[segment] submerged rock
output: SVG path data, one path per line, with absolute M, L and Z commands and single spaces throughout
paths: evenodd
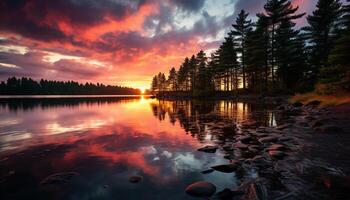
M 213 146 L 204 146 L 206 147 L 199 148 L 198 151 L 209 153 L 215 153 L 218 148 L 219 147 Z
M 286 154 L 282 151 L 275 150 L 271 150 L 269 151 L 268 152 L 268 153 L 272 158 L 279 159 L 283 158 Z
M 224 149 L 222 150 L 229 151 L 233 151 L 234 149 L 232 145 L 226 145 L 222 147 Z
M 276 128 L 278 130 L 283 130 L 287 128 L 289 128 L 293 125 L 289 123 L 288 123 L 286 124 L 281 125 Z
M 213 146 L 204 146 L 206 147 L 199 148 L 198 151 L 201 151 L 207 153 L 215 153 L 218 148 L 219 147 Z
M 211 167 L 213 169 L 220 172 L 226 173 L 230 173 L 234 172 L 240 168 L 241 166 L 241 162 L 237 161 L 231 161 L 233 162 L 229 164 L 219 165 Z
M 143 177 L 141 176 L 133 176 L 129 178 L 129 182 L 134 183 L 140 183 L 138 182 L 142 181 Z
M 279 144 L 273 144 L 266 149 L 269 151 L 280 150 L 278 151 L 283 150 L 287 148 L 283 145 Z
M 44 179 L 39 183 L 42 185 L 56 185 L 63 184 L 71 180 L 74 176 L 79 175 L 77 172 L 64 172 L 60 173 L 56 173 L 49 176 Z
M 199 181 L 200 182 L 196 182 L 188 186 L 185 190 L 186 193 L 191 196 L 196 197 L 209 197 L 213 195 L 216 191 L 216 186 L 209 182 Z
M 236 140 L 242 142 L 242 143 L 246 143 L 252 140 L 252 137 L 248 136 L 241 136 L 237 138 L 236 139 Z
M 282 137 L 281 137 L 277 140 L 283 142 L 294 140 L 293 139 L 292 137 L 284 136 Z
M 235 143 L 234 142 L 233 147 L 240 149 L 248 149 L 248 145 L 241 143 Z
M 274 142 L 278 140 L 278 137 L 272 136 L 268 136 L 266 137 L 260 138 L 259 141 L 261 143 L 265 143 Z

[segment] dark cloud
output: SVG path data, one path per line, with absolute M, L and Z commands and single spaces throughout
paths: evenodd
M 93 64 L 81 63 L 75 60 L 63 59 L 53 63 L 46 62 L 44 58 L 49 54 L 42 52 L 32 52 L 30 51 L 24 54 L 18 54 L 12 53 L 0 52 L 0 74 L 0 78 L 4 79 L 10 76 L 29 77 L 37 78 L 38 79 L 44 77 L 49 77 L 52 79 L 62 79 L 87 80 L 98 76 L 105 72 L 105 68 L 94 65 Z M 6 65 L 2 65 L 3 62 Z
M 171 0 L 177 5 L 184 10 L 185 10 L 189 11 L 194 12 L 198 11 L 204 6 L 205 0 Z
M 193 28 L 193 32 L 197 35 L 204 36 L 211 36 L 215 37 L 218 33 L 223 28 L 222 25 L 223 25 L 221 21 L 218 21 L 216 17 L 215 16 L 211 16 L 205 11 L 203 11 L 202 16 L 202 18 L 194 24 Z
M 136 12 L 145 1 L 143 0 L 128 1 L 94 0 L 56 0 L 52 1 L 42 0 L 2 0 L 0 4 L 0 31 L 14 32 L 26 37 L 38 40 L 42 40 L 46 41 L 68 39 L 68 40 L 72 39 L 63 32 L 59 26 L 61 21 L 76 27 L 83 27 L 92 26 L 104 22 L 106 16 L 112 17 L 118 20 L 123 18 L 128 14 Z

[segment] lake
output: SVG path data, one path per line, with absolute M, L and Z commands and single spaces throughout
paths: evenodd
M 196 199 L 187 195 L 184 191 L 189 184 L 198 181 L 207 181 L 213 183 L 219 192 L 226 188 L 234 189 L 244 181 L 261 177 L 269 179 L 276 176 L 278 170 L 279 181 L 271 180 L 273 195 L 278 196 L 308 184 L 314 177 L 307 177 L 303 180 L 295 180 L 279 171 L 276 166 L 292 173 L 298 166 L 292 169 L 286 168 L 299 158 L 294 152 L 299 151 L 298 139 L 289 138 L 280 126 L 292 121 L 294 115 L 288 115 L 276 109 L 276 105 L 265 103 L 251 103 L 228 101 L 205 101 L 195 100 L 169 101 L 153 99 L 146 97 L 125 96 L 83 97 L 76 98 L 64 97 L 47 98 L 41 96 L 34 98 L 0 98 L 0 191 L 1 199 L 11 200 L 24 199 L 64 199 L 68 200 L 111 199 L 135 200 L 140 199 Z M 234 160 L 238 160 L 244 163 L 265 152 L 266 145 L 256 141 L 271 134 L 284 135 L 278 141 L 288 147 L 290 159 L 272 159 L 266 164 L 274 165 L 272 169 L 263 165 L 244 165 L 243 172 L 224 173 L 219 171 L 202 172 L 216 165 L 228 164 Z M 237 137 L 254 133 L 248 147 L 238 147 L 233 150 L 225 148 L 237 143 Z M 215 153 L 202 152 L 197 149 L 209 145 L 220 147 Z M 130 182 L 130 177 L 138 177 L 142 180 L 137 183 Z

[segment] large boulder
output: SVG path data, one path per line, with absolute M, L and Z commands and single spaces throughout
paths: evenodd
M 209 197 L 213 195 L 216 191 L 216 187 L 212 183 L 203 181 L 198 181 L 200 182 L 196 182 L 188 186 L 185 190 L 186 193 L 191 196 L 196 197 Z

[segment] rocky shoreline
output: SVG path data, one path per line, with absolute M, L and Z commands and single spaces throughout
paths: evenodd
M 350 181 L 349 176 L 350 164 L 347 160 L 349 154 L 350 134 L 349 136 L 350 120 L 349 116 L 350 105 L 330 107 L 320 107 L 321 101 L 312 101 L 305 105 L 299 102 L 293 104 L 283 103 L 276 107 L 277 112 L 285 116 L 285 123 L 275 127 L 254 127 L 254 124 L 243 124 L 234 140 L 222 146 L 205 146 L 197 150 L 206 153 L 214 153 L 218 150 L 224 152 L 225 158 L 229 160 L 229 164 L 218 165 L 204 171 L 204 174 L 217 171 L 234 175 L 242 182 L 238 187 L 225 189 L 215 193 L 215 186 L 210 183 L 204 182 L 194 183 L 186 188 L 186 193 L 192 196 L 204 198 L 229 200 L 233 199 L 259 200 L 316 199 L 348 199 L 350 192 Z M 335 149 L 330 148 L 335 145 L 340 146 Z M 330 145 L 329 141 L 333 141 Z

